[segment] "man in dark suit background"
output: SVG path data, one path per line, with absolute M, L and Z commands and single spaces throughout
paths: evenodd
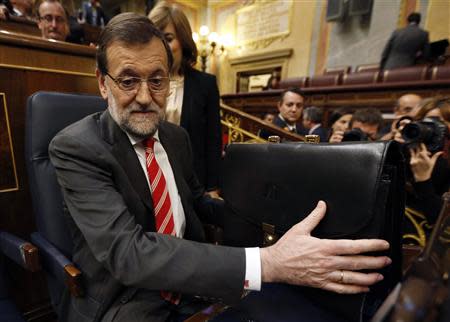
M 328 138 L 328 131 L 322 125 L 323 114 L 323 110 L 319 108 L 314 106 L 310 106 L 305 109 L 303 113 L 303 118 L 302 123 L 305 130 L 305 135 L 318 135 L 320 139 L 320 142 L 327 142 Z
M 414 12 L 409 15 L 407 19 L 408 23 L 406 27 L 394 31 L 384 48 L 381 59 L 380 65 L 380 69 L 384 70 L 389 69 L 412 66 L 415 64 L 416 59 L 420 56 L 427 59 L 429 55 L 429 39 L 428 32 L 419 27 L 421 17 L 420 13 Z
M 274 119 L 272 123 L 274 125 L 284 129 L 284 130 L 292 132 L 297 134 L 304 135 L 304 130 L 297 123 L 302 115 L 304 104 L 304 97 L 302 92 L 299 88 L 293 87 L 285 90 L 281 93 L 280 100 L 278 103 L 278 107 L 279 113 Z M 263 129 L 260 133 L 260 137 L 267 139 L 272 134 L 270 131 Z
M 166 99 L 169 89 L 169 72 L 172 61 L 171 52 L 162 33 L 145 17 L 130 12 L 114 17 L 100 35 L 97 57 L 97 77 L 101 94 L 108 102 L 108 110 L 91 115 L 61 131 L 50 144 L 50 155 L 65 200 L 67 220 L 74 242 L 73 260 L 83 273 L 84 298 L 70 298 L 66 291 L 59 307 L 59 321 L 171 321 L 191 309 L 195 294 L 222 299 L 226 302 L 237 302 L 245 289 L 259 290 L 262 282 L 278 282 L 311 286 L 342 293 L 367 292 L 369 286 L 383 278 L 379 273 L 364 273 L 359 270 L 380 268 L 391 263 L 387 257 L 362 256 L 361 253 L 386 250 L 389 243 L 379 240 L 324 240 L 312 237 L 310 233 L 325 215 L 326 205 L 321 201 L 310 215 L 286 233 L 275 245 L 265 248 L 235 248 L 205 244 L 201 221 L 220 222 L 217 213 L 211 211 L 212 199 L 206 196 L 193 171 L 189 137 L 181 127 L 163 121 Z M 163 223 L 158 218 L 162 209 L 166 210 Z M 157 176 L 152 171 L 152 166 L 157 166 Z

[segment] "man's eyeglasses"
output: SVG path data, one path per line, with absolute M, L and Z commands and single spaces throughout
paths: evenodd
M 164 93 L 168 89 L 170 78 L 166 77 L 159 76 L 145 79 L 139 77 L 135 77 L 127 76 L 114 78 L 108 73 L 105 75 L 109 76 L 122 91 L 129 93 L 137 92 L 139 89 L 142 82 L 146 82 L 151 92 L 155 94 L 159 94 Z
M 42 17 L 40 17 L 40 19 L 48 24 L 50 24 L 54 21 L 58 24 L 62 24 L 66 23 L 66 19 L 64 17 L 58 16 L 46 15 Z

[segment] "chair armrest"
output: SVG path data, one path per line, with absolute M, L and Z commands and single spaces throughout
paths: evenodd
M 4 254 L 9 258 L 21 266 L 30 271 L 34 272 L 40 270 L 40 264 L 39 259 L 38 248 L 32 244 L 10 233 L 4 231 L 0 231 L 0 251 Z
M 83 290 L 81 280 L 81 271 L 59 250 L 37 232 L 31 234 L 31 239 L 35 245 L 36 244 L 40 251 L 43 266 L 46 272 L 67 286 L 71 295 L 75 297 L 79 297 L 83 296 Z

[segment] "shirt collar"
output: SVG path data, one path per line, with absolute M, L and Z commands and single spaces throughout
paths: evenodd
M 290 124 L 285 120 L 281 114 L 278 115 L 280 119 L 286 123 L 287 128 L 291 131 L 294 131 L 292 130 L 296 131 L 296 124 L 290 125 L 292 124 Z
M 311 134 L 313 131 L 321 126 L 320 122 L 319 124 L 317 124 L 310 128 L 312 129 L 309 130 L 309 134 Z
M 136 137 L 125 131 L 124 131 L 131 143 L 133 147 L 134 146 L 140 143 L 143 144 L 141 143 L 145 140 Z M 157 130 L 153 136 L 153 138 L 157 141 L 159 141 L 159 131 Z

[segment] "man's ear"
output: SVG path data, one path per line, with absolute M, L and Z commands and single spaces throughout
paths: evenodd
M 101 96 L 105 99 L 107 99 L 108 95 L 107 94 L 107 90 L 106 86 L 105 81 L 106 80 L 105 75 L 102 74 L 98 68 L 96 68 L 96 75 L 98 83 Z
M 277 106 L 279 112 L 282 105 L 282 101 L 278 101 Z

